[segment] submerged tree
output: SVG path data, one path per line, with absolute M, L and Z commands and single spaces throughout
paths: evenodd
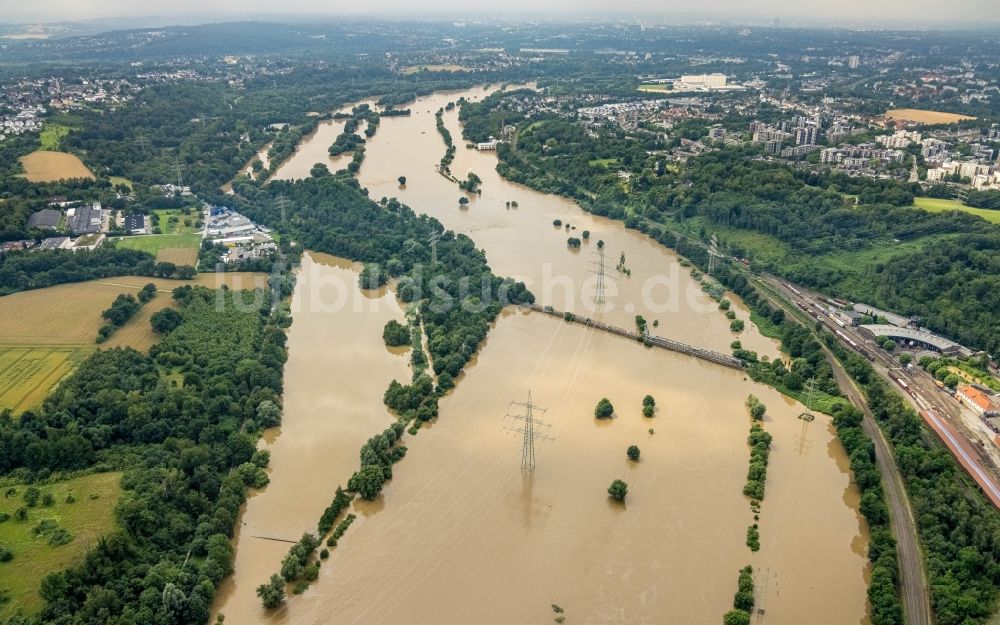
M 609 496 L 618 501 L 624 501 L 627 494 L 628 488 L 627 483 L 619 479 L 615 479 L 609 487 L 608 492 Z
M 630 460 L 634 461 L 638 461 L 640 457 L 640 448 L 636 445 L 630 445 L 627 449 L 627 455 Z
M 594 413 L 596 418 L 606 418 L 611 416 L 614 412 L 614 408 L 610 401 L 606 398 L 602 398 L 596 405 Z
M 262 584 L 257 588 L 256 593 L 261 600 L 265 608 L 270 609 L 276 608 L 284 602 L 285 596 L 285 583 L 281 576 L 273 573 L 268 583 Z

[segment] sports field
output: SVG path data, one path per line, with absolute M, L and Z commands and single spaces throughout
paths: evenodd
M 48 182 L 69 179 L 89 178 L 93 179 L 94 175 L 78 157 L 72 154 L 62 152 L 38 150 L 22 157 L 19 159 L 25 171 L 24 175 L 27 180 L 33 182 Z
M 961 211 L 978 216 L 992 223 L 1000 223 L 1000 210 L 994 210 L 971 207 L 964 205 L 959 200 L 919 197 L 914 199 L 914 204 L 919 208 L 932 212 L 939 212 L 955 210 Z
M 886 112 L 885 116 L 890 119 L 897 120 L 910 121 L 923 124 L 945 124 L 956 123 L 962 121 L 975 119 L 975 117 L 950 113 L 913 109 L 893 109 Z
M 17 509 L 25 506 L 24 495 L 26 486 L 20 484 L 0 486 L 0 512 L 11 515 L 10 519 L 0 524 L 0 544 L 14 554 L 12 560 L 0 564 L 0 587 L 8 591 L 9 601 L 0 605 L 0 620 L 5 620 L 19 611 L 32 615 L 42 607 L 42 598 L 37 594 L 41 579 L 50 572 L 61 570 L 79 562 L 87 550 L 93 547 L 99 538 L 110 533 L 114 526 L 114 510 L 121 493 L 119 473 L 98 473 L 39 486 L 42 495 L 50 494 L 54 500 L 51 506 L 40 504 L 27 508 L 27 521 L 17 521 L 13 516 Z M 15 493 L 5 496 L 12 488 Z M 68 538 L 70 542 L 58 544 Z

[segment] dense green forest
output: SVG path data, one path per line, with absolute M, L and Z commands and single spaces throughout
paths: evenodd
M 147 355 L 121 348 L 97 351 L 49 396 L 40 410 L 24 412 L 16 421 L 7 412 L 0 421 L 0 471 L 18 480 L 42 479 L 60 470 L 122 470 L 124 495 L 115 512 L 119 529 L 98 541 L 83 561 L 66 570 L 48 574 L 39 590 L 46 604 L 38 617 L 13 619 L 12 623 L 161 625 L 206 622 L 217 584 L 232 570 L 233 550 L 229 542 L 246 487 L 266 484 L 266 453 L 255 451 L 259 430 L 276 424 L 279 414 L 286 335 L 270 322 L 270 294 L 213 290 L 185 286 L 174 290 L 181 320 Z
M 730 255 L 752 259 L 755 268 L 770 271 L 826 292 L 921 318 L 927 326 L 965 344 L 1000 355 L 1000 322 L 994 313 L 1000 306 L 1000 228 L 973 216 L 958 212 L 932 213 L 912 208 L 915 187 L 907 183 L 801 171 L 757 158 L 759 146 L 735 147 L 694 157 L 685 164 L 668 166 L 663 156 L 654 153 L 666 145 L 656 133 L 640 130 L 630 135 L 610 126 L 590 134 L 579 124 L 547 114 L 529 119 L 510 110 L 517 101 L 537 96 L 524 92 L 492 95 L 480 103 L 464 103 L 461 115 L 471 141 L 496 133 L 504 122 L 524 127 L 512 144 L 500 145 L 498 171 L 507 178 L 539 190 L 574 198 L 588 211 L 618 219 L 635 228 L 661 227 L 709 242 L 712 236 Z M 630 179 L 620 178 L 618 170 L 630 172 Z
M 173 277 L 193 277 L 193 268 L 178 267 L 171 263 L 157 263 L 151 254 L 135 250 L 114 248 L 109 246 L 90 251 L 50 250 L 29 250 L 0 254 L 0 296 L 24 290 L 37 289 L 64 283 L 84 281 L 112 276 L 133 275 L 168 278 Z

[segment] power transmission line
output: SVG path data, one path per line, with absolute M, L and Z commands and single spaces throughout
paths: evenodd
M 521 469 L 525 472 L 532 472 L 535 466 L 535 458 L 534 443 L 535 439 L 550 440 L 554 438 L 536 431 L 536 427 L 550 427 L 550 424 L 539 419 L 535 416 L 535 412 L 544 413 L 546 409 L 533 404 L 529 390 L 527 402 L 511 402 L 506 417 L 522 423 L 522 425 L 514 427 L 510 426 L 504 428 L 508 430 L 521 433 L 523 437 L 522 446 Z M 511 412 L 515 407 L 523 408 L 523 412 Z
M 594 299 L 594 303 L 598 305 L 602 305 L 606 302 L 605 291 L 605 283 L 607 266 L 605 263 L 605 257 L 602 249 L 595 253 L 599 259 L 589 261 L 595 268 L 589 271 L 597 276 L 597 280 L 595 288 Z

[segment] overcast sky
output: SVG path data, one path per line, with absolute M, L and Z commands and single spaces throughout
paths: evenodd
M 784 23 L 806 22 L 813 23 L 831 22 L 861 24 L 867 22 L 913 24 L 1000 22 L 1000 0 L 539 0 L 365 0 L 359 3 L 338 0 L 165 0 L 0 0 L 0 21 L 37 20 L 51 21 L 123 16 L 158 16 L 203 15 L 214 20 L 225 17 L 244 18 L 259 13 L 274 18 L 276 10 L 284 14 L 364 14 L 401 17 L 473 17 L 477 15 L 543 16 L 568 18 L 646 16 L 682 21 L 699 19 L 730 20 L 781 18 Z

